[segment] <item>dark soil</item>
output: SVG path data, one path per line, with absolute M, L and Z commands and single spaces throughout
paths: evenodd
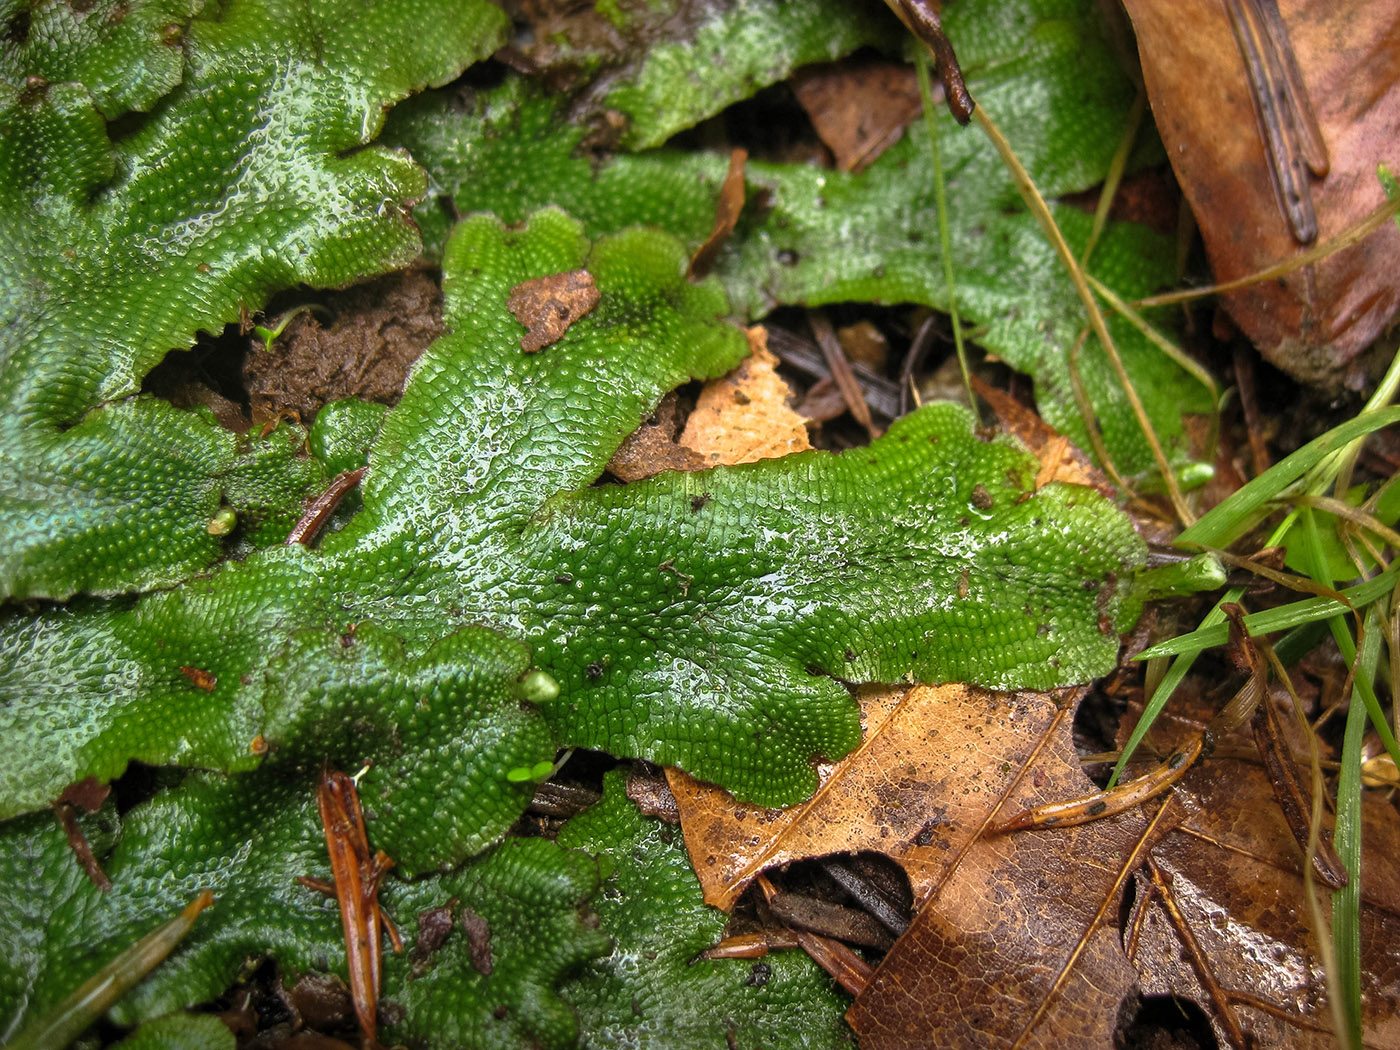
M 352 396 L 389 405 L 398 402 L 409 367 L 443 331 L 441 287 L 428 273 L 412 269 L 323 296 L 324 309 L 305 311 L 294 318 L 268 351 L 258 339 L 245 357 L 243 373 L 252 420 L 255 425 L 293 413 L 308 425 L 325 402 Z

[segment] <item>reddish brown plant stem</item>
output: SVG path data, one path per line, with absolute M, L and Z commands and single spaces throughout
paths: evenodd
M 343 472 L 335 477 L 325 491 L 310 503 L 287 537 L 285 545 L 297 544 L 309 545 L 314 539 L 346 494 L 360 482 L 369 467 L 361 467 Z

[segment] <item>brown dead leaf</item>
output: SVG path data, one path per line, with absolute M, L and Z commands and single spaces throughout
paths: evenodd
M 805 420 L 787 405 L 790 389 L 776 371 L 778 360 L 767 348 L 767 331 L 760 325 L 746 330 L 752 355 L 726 376 L 706 384 L 678 442 L 701 456 L 707 465 L 745 463 L 810 449 Z
M 1114 1032 L 1123 1004 L 1135 994 L 1136 976 L 1123 952 L 1117 929 L 1118 898 L 1140 860 L 1150 829 L 1140 814 L 1129 813 L 1077 827 L 979 838 L 935 888 L 906 933 L 889 952 L 847 1014 L 865 1050 L 924 1047 L 1114 1047 Z M 1057 711 L 1039 742 L 1042 746 L 1005 802 L 1007 812 L 1093 790 L 1080 768 L 1072 741 L 1072 717 Z M 984 777 L 1005 770 L 993 759 Z
M 558 341 L 573 323 L 591 311 L 599 303 L 600 295 L 592 276 L 585 268 L 523 281 L 512 289 L 507 302 L 508 309 L 528 331 L 521 339 L 522 350 L 527 353 L 534 353 Z
M 871 440 L 878 438 L 883 430 L 874 424 L 864 391 L 858 381 L 830 322 L 822 310 L 810 309 L 807 313 L 808 321 L 815 339 L 823 353 L 832 379 L 840 391 L 848 409 L 856 420 L 865 429 Z
M 921 114 L 922 108 L 915 70 L 907 65 L 881 62 L 865 65 L 825 64 L 809 67 L 793 77 L 793 91 L 810 118 L 817 133 L 833 154 L 839 171 L 860 171 L 901 138 L 905 128 Z
M 1182 935 L 1158 892 L 1144 880 L 1124 937 L 1146 995 L 1173 995 L 1199 1003 L 1223 1045 L 1231 1045 L 1231 1024 L 1260 1046 L 1318 1049 L 1335 1046 L 1322 965 L 1305 903 L 1302 852 L 1282 814 L 1248 732 L 1243 729 L 1220 743 L 1219 754 L 1188 774 L 1178 791 L 1189 800 L 1190 815 L 1151 851 L 1189 933 Z M 1379 793 L 1368 793 L 1363 804 L 1362 1006 L 1364 1044 L 1376 1047 L 1400 1045 L 1400 818 Z M 1202 704 L 1179 695 L 1179 706 L 1158 721 L 1152 733 L 1160 749 L 1199 732 L 1210 713 Z M 1285 713 L 1281 718 L 1295 754 L 1306 753 L 1294 719 Z M 1187 937 L 1197 945 L 1210 970 L 1205 980 L 1193 962 Z M 1330 915 L 1329 894 L 1319 891 L 1323 914 Z M 1131 720 L 1124 720 L 1122 739 L 1132 728 Z
M 1127 0 L 1155 118 L 1180 184 L 1194 212 L 1218 282 L 1238 279 L 1303 251 L 1279 203 L 1242 58 L 1224 5 L 1217 0 Z M 1314 206 L 1319 240 L 1331 238 L 1384 202 L 1375 172 L 1378 162 L 1396 162 L 1395 144 L 1400 138 L 1400 4 L 1393 0 L 1280 0 L 1278 6 L 1329 156 L 1330 169 L 1324 178 L 1299 172 Z M 1400 251 L 1400 230 L 1388 222 L 1378 233 L 1314 265 L 1225 297 L 1226 308 L 1267 359 L 1301 380 L 1329 387 L 1364 385 L 1366 364 L 1358 357 L 1390 323 L 1400 305 L 1400 269 L 1392 264 Z
M 843 761 L 819 767 L 820 787 L 808 802 L 780 811 L 739 803 L 725 791 L 698 782 L 679 770 L 668 769 L 668 779 L 680 811 L 683 834 L 708 903 L 728 911 L 752 879 L 769 866 L 826 854 L 875 849 L 899 863 L 909 876 L 917 907 L 951 871 L 959 854 L 979 831 L 1014 776 L 1060 712 L 1049 698 L 1034 693 L 993 693 L 970 686 L 948 685 L 933 687 L 867 687 L 861 691 L 863 744 Z
M 431 968 L 433 957 L 446 941 L 453 929 L 455 909 L 460 901 L 454 896 L 441 906 L 422 910 L 417 915 L 418 930 L 413 948 L 408 955 L 413 974 L 420 976 Z
M 468 907 L 463 906 L 460 913 L 459 921 L 468 938 L 470 962 L 474 969 L 484 976 L 490 976 L 494 969 L 494 963 L 491 939 L 491 930 L 487 919 Z
M 1035 482 L 1036 491 L 1053 480 L 1093 487 L 1109 498 L 1116 498 L 1117 493 L 1109 480 L 1088 458 L 1085 454 L 1050 426 L 1036 413 L 1008 394 L 992 386 L 974 375 L 972 381 L 975 392 L 989 404 L 1004 429 L 1012 434 L 1035 454 L 1040 463 Z
M 309 1027 L 335 1029 L 340 1027 L 348 1021 L 353 1023 L 353 1002 L 349 991 L 341 977 L 327 974 L 306 973 L 282 994 L 284 999 L 298 1021 Z
M 795 409 L 803 418 L 816 423 L 825 423 L 840 417 L 848 411 L 846 400 L 836 383 L 829 378 L 824 378 L 809 388 Z
M 689 263 L 688 274 L 693 279 L 703 278 L 710 271 L 721 248 L 733 231 L 745 202 L 745 166 L 747 159 L 747 150 L 737 148 L 732 151 L 727 173 L 722 183 L 716 205 L 716 213 L 712 230 L 704 243 L 696 250 Z
M 634 761 L 628 771 L 626 782 L 626 795 L 644 815 L 657 818 L 672 824 L 680 823 L 675 799 L 669 789 L 664 770 L 649 763 Z

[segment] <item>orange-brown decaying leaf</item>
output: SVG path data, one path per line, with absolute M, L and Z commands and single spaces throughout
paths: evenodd
M 822 785 L 808 802 L 780 811 L 741 804 L 720 789 L 699 783 L 677 769 L 667 771 L 680 811 L 684 836 L 708 903 L 727 911 L 754 877 L 771 865 L 832 853 L 876 850 L 893 858 L 908 873 L 917 906 L 950 871 L 957 857 L 985 823 L 1023 762 L 1030 756 L 1059 711 L 1049 698 L 1036 694 L 998 694 L 964 685 L 906 688 L 871 687 L 861 690 L 864 743 L 842 762 L 818 767 Z
M 522 350 L 532 354 L 558 341 L 573 323 L 591 311 L 599 303 L 600 295 L 592 276 L 587 270 L 580 269 L 523 281 L 513 288 L 507 301 L 508 310 L 529 330 L 521 339 Z
M 732 151 L 728 171 L 722 183 L 716 205 L 716 213 L 711 232 L 704 243 L 696 250 L 689 263 L 688 272 L 692 279 L 702 278 L 709 273 L 720 250 L 733 231 L 746 200 L 745 181 L 746 150 L 737 148 Z
M 789 388 L 776 371 L 778 360 L 767 348 L 767 330 L 758 325 L 747 332 L 752 355 L 730 374 L 706 384 L 678 442 L 701 456 L 706 465 L 746 463 L 809 449 L 810 445 L 804 419 L 788 406 Z
M 974 375 L 971 382 L 977 395 L 988 402 L 1003 429 L 1011 433 L 1035 454 L 1040 463 L 1035 483 L 1037 491 L 1053 480 L 1092 487 L 1113 499 L 1117 494 L 1109 480 L 1088 458 L 1085 454 L 1045 422 L 1041 417 L 1011 396 Z
M 1217 281 L 1238 279 L 1303 251 L 1280 204 L 1241 52 L 1221 0 L 1127 0 L 1154 115 L 1169 157 L 1199 224 Z M 1279 0 L 1278 6 L 1326 147 L 1330 170 L 1321 179 L 1302 168 L 1301 177 L 1315 209 L 1319 240 L 1327 240 L 1380 205 L 1385 200 L 1375 174 L 1377 163 L 1400 161 L 1400 4 L 1392 0 Z M 1267 359 L 1302 380 L 1330 386 L 1363 382 L 1357 358 L 1391 322 L 1400 306 L 1400 230 L 1388 223 L 1377 233 L 1313 266 L 1225 297 L 1225 306 Z
M 1133 991 L 1136 976 L 1122 950 L 1116 927 L 1121 891 L 1142 858 L 1153 830 L 1139 814 L 1131 813 L 1074 828 L 981 837 L 960 855 L 957 867 L 940 880 L 903 937 L 891 949 L 847 1015 L 866 1050 L 921 1047 L 1112 1047 L 1121 1006 Z M 1020 809 L 1080 792 L 1090 783 L 1079 768 L 1072 740 L 1072 718 L 1068 709 L 1055 713 L 1035 755 L 1006 798 L 1006 809 Z M 984 775 L 1012 781 L 1021 770 L 991 766 Z

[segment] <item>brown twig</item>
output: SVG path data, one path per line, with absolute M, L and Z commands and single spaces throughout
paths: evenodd
M 381 912 L 377 897 L 380 881 L 394 862 L 381 850 L 371 856 L 355 779 L 341 772 L 328 769 L 322 773 L 317 786 L 317 802 L 329 854 L 334 884 L 329 886 L 321 880 L 301 876 L 298 881 L 309 888 L 334 893 L 339 903 L 345 940 L 352 997 L 367 1050 L 377 1049 L 377 1015 L 382 963 L 381 933 L 387 930 L 395 951 L 402 952 L 402 941 L 388 917 Z
M 931 313 L 923 322 L 917 331 L 905 357 L 901 370 L 899 384 L 899 415 L 907 414 L 914 382 L 914 375 L 922 360 L 932 345 L 936 334 L 936 315 Z
M 793 931 L 800 946 L 835 980 L 852 995 L 859 995 L 869 983 L 874 971 L 868 963 L 842 942 L 804 930 Z M 766 875 L 759 875 L 758 882 L 765 901 L 771 906 L 779 893 Z
M 1149 855 L 1146 864 L 1152 882 L 1198 978 L 1214 1004 L 1217 1014 L 1233 1045 L 1241 1050 L 1252 1045 L 1247 1039 L 1233 1008 L 1228 994 L 1216 978 L 1204 952 L 1175 900 L 1170 879 L 1165 876 L 1153 857 Z
M 300 544 L 309 546 L 345 496 L 352 489 L 361 481 L 368 469 L 367 466 L 343 472 L 335 477 L 324 492 L 315 498 L 306 508 L 302 516 L 294 526 L 285 541 L 286 545 Z
M 1312 834 L 1309 815 L 1310 803 L 1303 790 L 1291 752 L 1287 745 L 1275 710 L 1270 698 L 1265 697 L 1259 705 L 1252 720 L 1252 731 L 1277 801 L 1292 834 L 1305 854 Z M 1348 873 L 1329 842 L 1319 836 L 1311 856 L 1311 863 L 1318 876 L 1332 889 L 1341 889 L 1348 883 Z
M 860 946 L 888 950 L 895 938 L 868 913 L 802 894 L 779 891 L 768 902 L 774 917 L 794 929 L 807 931 Z
M 854 417 L 866 430 L 872 440 L 880 436 L 881 430 L 874 424 L 865 397 L 831 325 L 822 311 L 814 309 L 808 311 L 808 318 L 814 337 L 824 353 L 832 378 L 837 385 L 848 408 Z
M 914 35 L 927 46 L 934 58 L 950 113 L 960 125 L 967 125 L 975 108 L 975 104 L 969 93 L 952 44 L 943 30 L 940 17 L 926 0 L 887 0 L 894 12 Z
M 93 853 L 85 835 L 77 821 L 75 809 L 72 803 L 60 801 L 54 804 L 53 808 L 60 825 L 64 830 L 68 843 L 78 862 L 90 880 L 100 891 L 109 891 L 113 885 L 97 861 Z
M 867 912 L 897 937 L 906 932 L 909 922 L 879 889 L 858 873 L 836 859 L 822 860 L 822 869 Z
M 1318 226 L 1303 154 L 1297 143 L 1298 124 L 1305 124 L 1312 108 L 1298 75 L 1299 96 L 1291 92 L 1283 54 L 1292 58 L 1292 48 L 1281 20 L 1262 17 L 1262 0 L 1226 0 L 1225 7 L 1243 60 L 1273 184 L 1284 217 L 1297 243 L 1307 246 L 1317 238 Z M 1314 152 L 1319 145 L 1323 150 L 1321 163 L 1326 165 L 1326 152 L 1314 119 Z
M 812 341 L 799 334 L 779 326 L 767 325 L 769 349 L 785 364 L 809 378 L 816 380 L 828 379 L 830 375 L 823 352 Z M 858 360 L 851 366 L 860 383 L 867 403 L 873 411 L 892 420 L 903 414 L 900 407 L 900 393 L 895 382 L 878 374 Z

